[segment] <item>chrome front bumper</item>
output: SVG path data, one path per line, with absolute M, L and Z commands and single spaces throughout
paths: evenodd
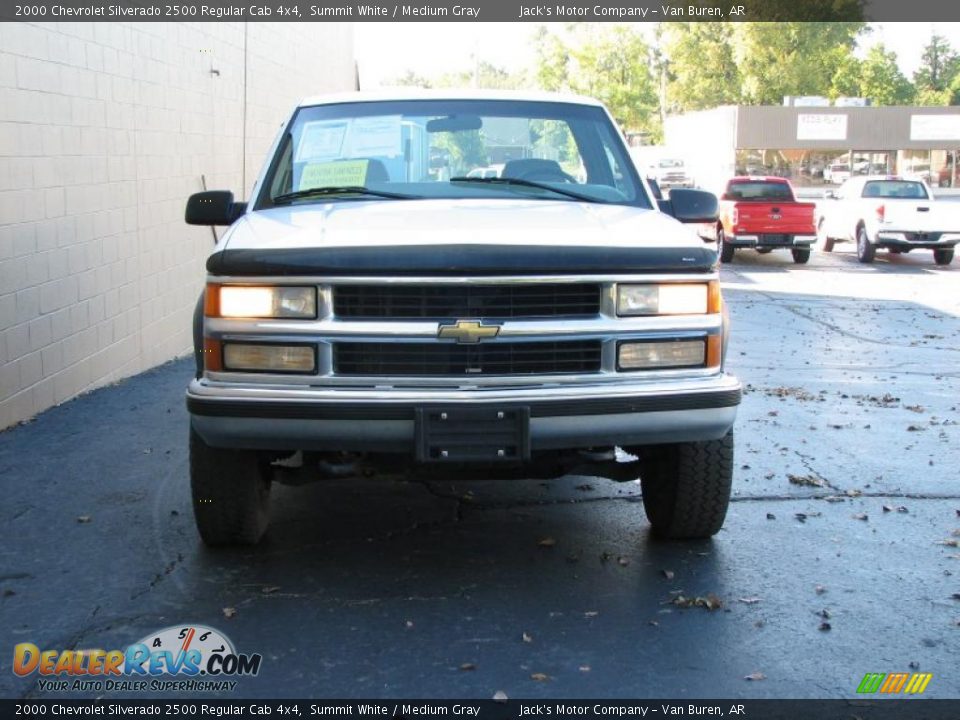
M 194 379 L 186 394 L 193 427 L 208 444 L 217 447 L 274 450 L 334 450 L 396 452 L 412 452 L 416 438 L 416 410 L 444 405 L 501 408 L 526 407 L 530 414 L 530 445 L 533 451 L 615 445 L 621 446 L 719 439 L 732 428 L 741 396 L 741 383 L 733 376 L 721 374 L 708 377 L 646 381 L 632 379 L 581 385 L 475 389 L 428 388 L 327 388 L 295 386 L 254 386 Z

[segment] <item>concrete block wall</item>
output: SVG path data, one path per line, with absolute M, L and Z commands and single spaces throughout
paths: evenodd
M 205 259 L 214 243 L 209 229 L 185 226 L 182 219 L 186 196 L 200 190 L 203 175 L 209 189 L 229 189 L 245 200 L 280 124 L 297 100 L 309 95 L 354 89 L 353 27 L 347 23 L 0 23 L 0 430 L 85 391 L 154 366 L 191 350 L 191 313 L 202 286 Z

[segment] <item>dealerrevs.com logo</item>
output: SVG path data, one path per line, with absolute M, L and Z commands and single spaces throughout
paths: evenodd
M 137 692 L 152 691 L 232 691 L 238 682 L 232 678 L 258 675 L 263 655 L 238 653 L 230 639 L 216 629 L 200 625 L 170 626 L 150 635 L 124 649 L 42 650 L 34 643 L 21 643 L 14 647 L 13 672 L 21 678 L 39 674 L 38 685 L 41 691 Z

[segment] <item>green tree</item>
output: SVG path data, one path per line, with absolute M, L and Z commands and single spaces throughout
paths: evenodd
M 945 37 L 933 34 L 929 43 L 925 46 L 921 61 L 921 65 L 914 75 L 914 82 L 919 92 L 942 92 L 947 90 L 960 71 L 960 56 L 954 51 Z
M 667 102 L 669 111 L 685 111 L 706 109 L 721 105 L 738 103 L 741 98 L 740 91 L 742 80 L 734 56 L 734 50 L 731 42 L 732 22 L 672 22 L 664 24 L 663 48 L 668 64 Z
M 861 65 L 859 95 L 868 98 L 876 105 L 903 105 L 912 103 L 915 97 L 915 89 L 908 79 L 903 75 L 898 66 L 896 53 L 887 50 L 881 43 L 871 48 Z
M 750 104 L 780 104 L 785 95 L 825 95 L 830 92 L 836 72 L 852 53 L 857 36 L 868 27 L 862 22 L 790 22 L 764 23 L 735 23 L 732 31 L 734 56 L 742 77 L 742 96 Z
M 651 68 L 652 49 L 634 25 L 574 23 L 566 26 L 561 36 L 542 29 L 536 39 L 538 60 L 535 78 L 542 89 L 567 91 L 595 97 L 604 103 L 623 128 L 631 130 L 644 130 L 656 134 L 660 133 L 658 85 Z
M 412 70 L 408 69 L 403 75 L 393 80 L 390 84 L 397 86 L 412 87 L 431 88 L 432 84 L 429 79 L 416 73 Z
M 856 97 L 861 95 L 862 71 L 862 62 L 851 53 L 840 60 L 832 78 L 829 96 L 832 100 L 838 97 Z

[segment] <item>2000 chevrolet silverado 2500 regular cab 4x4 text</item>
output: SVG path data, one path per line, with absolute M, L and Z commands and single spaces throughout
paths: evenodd
M 619 130 L 603 106 L 583 97 L 483 93 L 435 95 L 346 95 L 302 103 L 283 127 L 248 204 L 236 203 L 229 192 L 206 192 L 190 197 L 185 218 L 191 224 L 230 225 L 207 262 L 208 282 L 194 322 L 198 373 L 189 388 L 191 482 L 195 515 L 202 540 L 212 545 L 257 543 L 267 527 L 270 484 L 298 468 L 297 477 L 342 474 L 357 460 L 426 476 L 555 477 L 574 471 L 622 480 L 641 478 L 644 505 L 654 533 L 668 538 L 707 537 L 720 530 L 729 504 L 733 463 L 732 429 L 742 387 L 723 368 L 727 326 L 719 289 L 717 254 L 681 223 L 716 223 L 717 199 L 706 192 L 678 189 L 658 205 L 634 168 Z M 501 164 L 498 176 L 479 176 L 470 170 Z

